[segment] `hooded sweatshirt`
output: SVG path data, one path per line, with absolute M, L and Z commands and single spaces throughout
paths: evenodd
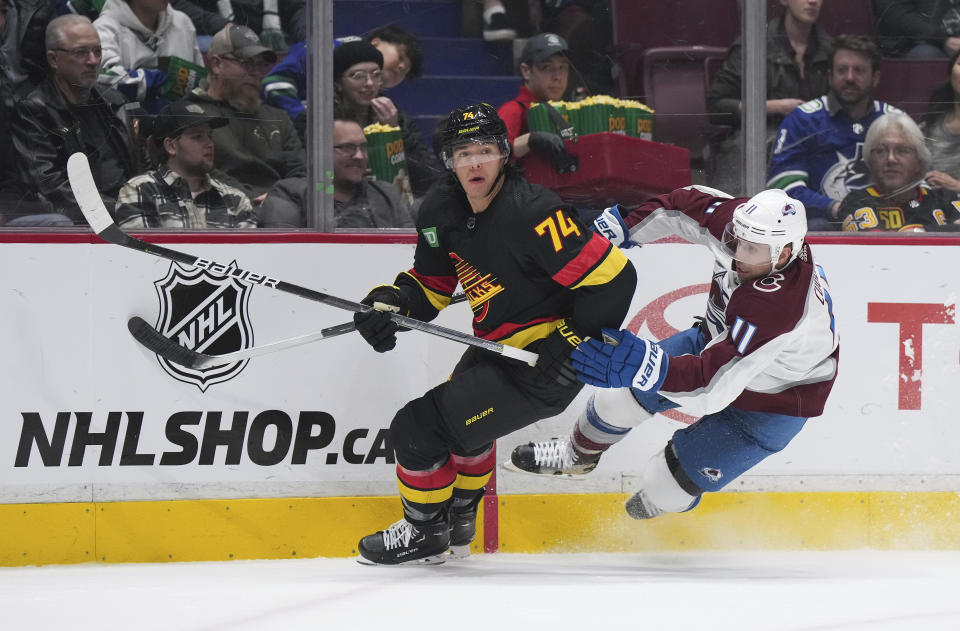
M 152 31 L 141 23 L 126 0 L 107 0 L 99 16 L 93 23 L 100 37 L 103 50 L 100 84 L 120 90 L 130 101 L 145 102 L 156 95 L 166 79 L 165 73 L 159 69 L 159 58 L 174 56 L 201 66 L 204 62 L 197 43 L 195 27 L 187 15 L 168 6 L 160 15 L 156 31 Z

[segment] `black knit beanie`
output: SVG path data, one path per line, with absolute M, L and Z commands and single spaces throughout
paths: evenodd
M 342 44 L 337 47 L 334 52 L 334 75 L 335 79 L 341 79 L 344 73 L 352 66 L 358 63 L 367 62 L 375 62 L 382 70 L 383 62 L 383 57 L 377 48 L 368 42 L 360 41 L 350 41 Z

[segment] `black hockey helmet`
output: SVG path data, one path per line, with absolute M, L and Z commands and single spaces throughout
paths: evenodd
M 443 137 L 441 151 L 441 157 L 447 169 L 452 169 L 453 147 L 466 142 L 496 142 L 502 158 L 510 155 L 510 147 L 507 137 L 507 130 L 504 122 L 493 107 L 485 102 L 455 109 L 451 111 L 442 127 Z

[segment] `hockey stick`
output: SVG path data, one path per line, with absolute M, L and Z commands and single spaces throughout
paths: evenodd
M 67 165 L 68 176 L 73 193 L 86 220 L 99 237 L 111 243 L 220 274 L 232 276 L 244 281 L 266 286 L 287 293 L 349 311 L 356 312 L 369 311 L 372 307 L 306 288 L 264 275 L 225 265 L 137 239 L 127 234 L 116 225 L 106 209 L 91 173 L 87 156 L 80 151 L 70 156 Z M 535 366 L 537 355 L 531 352 L 477 337 L 454 330 L 390 312 L 385 312 L 398 325 L 461 343 L 482 348 Z
M 200 370 L 274 352 L 288 348 L 352 332 L 355 328 L 353 321 L 330 327 L 312 333 L 221 355 L 209 355 L 186 348 L 175 341 L 165 336 L 142 318 L 135 316 L 128 320 L 128 329 L 135 339 L 147 349 L 172 362 L 194 369 Z
M 128 329 L 137 342 L 149 350 L 172 362 L 191 368 L 200 370 L 258 356 L 301 345 L 346 334 L 356 330 L 355 324 L 351 321 L 323 329 L 319 331 L 221 355 L 210 355 L 189 349 L 164 335 L 138 315 L 128 319 Z M 465 294 L 455 294 L 450 303 L 465 301 Z

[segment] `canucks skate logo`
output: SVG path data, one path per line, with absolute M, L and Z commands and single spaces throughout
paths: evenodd
M 870 173 L 865 163 L 862 159 L 862 143 L 857 143 L 854 155 L 849 158 L 845 156 L 840 152 L 836 152 L 837 162 L 824 174 L 821 184 L 821 189 L 824 194 L 834 200 L 842 200 L 850 191 L 864 189 L 870 182 Z
M 159 296 L 160 312 L 156 328 L 166 336 L 173 339 L 179 344 L 197 352 L 220 355 L 252 347 L 253 333 L 248 314 L 248 307 L 251 285 L 229 274 L 236 266 L 234 261 L 225 274 L 214 274 L 207 270 L 172 263 L 166 277 L 154 283 Z M 249 360 L 245 359 L 229 364 L 198 369 L 184 367 L 158 356 L 161 365 L 174 379 L 195 385 L 203 392 L 211 385 L 229 380 L 241 372 Z

